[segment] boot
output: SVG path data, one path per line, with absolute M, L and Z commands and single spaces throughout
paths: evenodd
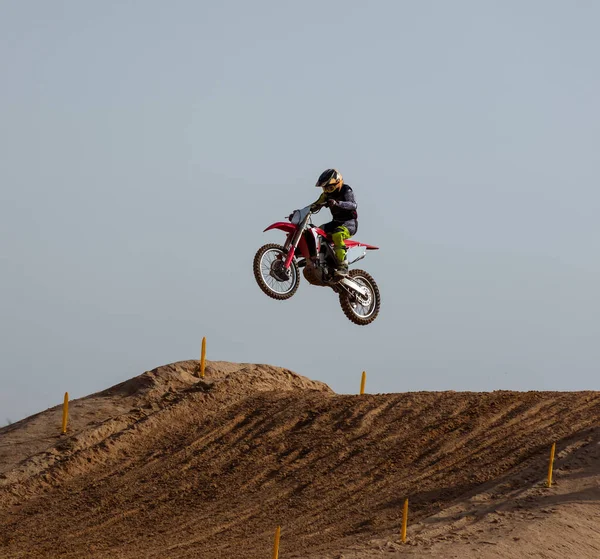
M 335 271 L 334 275 L 337 277 L 344 277 L 348 275 L 348 262 L 349 261 L 345 260 L 338 264 L 338 266 Z

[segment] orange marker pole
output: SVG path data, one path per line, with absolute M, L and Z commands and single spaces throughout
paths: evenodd
M 278 526 L 276 530 L 274 543 L 273 554 L 273 559 L 278 559 L 279 555 L 279 550 L 280 530 L 280 526 Z
M 552 482 L 553 464 L 554 460 L 556 443 L 553 443 L 551 450 L 549 466 L 548 470 L 548 474 L 547 487 L 551 487 Z
M 360 392 L 361 396 L 362 395 L 364 394 L 366 381 L 366 373 L 364 370 L 362 373 L 361 385 Z
M 66 432 L 68 416 L 68 403 L 69 399 L 68 392 L 65 392 L 64 399 L 63 407 L 62 426 L 62 433 L 65 434 Z
M 401 539 L 402 543 L 406 542 L 407 523 L 408 515 L 408 498 L 406 498 L 404 503 L 403 514 L 402 528 Z
M 206 337 L 203 337 L 202 342 L 201 358 L 200 367 L 201 378 L 204 378 L 205 374 L 205 366 L 206 344 Z

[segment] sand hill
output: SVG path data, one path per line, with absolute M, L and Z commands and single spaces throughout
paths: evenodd
M 104 391 L 71 402 L 68 434 L 60 435 L 61 405 L 0 429 L 0 558 L 235 558 L 246 559 L 271 558 L 275 528 L 281 525 L 280 559 L 349 559 L 387 557 L 533 558 L 600 558 L 600 392 L 420 392 L 397 394 L 337 395 L 325 384 L 284 369 L 263 365 L 208 362 L 205 379 L 195 376 L 196 361 L 183 361 L 153 370 Z M 408 542 L 400 543 L 403 498 L 410 498 Z M 545 487 L 550 446 L 557 441 L 553 487 Z

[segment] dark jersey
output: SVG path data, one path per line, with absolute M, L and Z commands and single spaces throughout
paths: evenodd
M 328 200 L 336 200 L 339 204 L 330 208 L 334 222 L 345 223 L 349 221 L 356 220 L 358 216 L 357 211 L 357 205 L 353 191 L 351 187 L 344 183 L 341 189 L 337 190 L 332 193 L 323 193 L 315 203 L 316 206 L 325 206 Z

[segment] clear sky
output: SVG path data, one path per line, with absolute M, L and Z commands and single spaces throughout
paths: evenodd
M 207 337 L 208 359 L 264 363 L 286 367 L 329 384 L 338 393 L 358 393 L 362 371 L 366 369 L 368 393 L 422 390 L 599 390 L 600 336 L 600 190 L 600 4 L 594 0 L 316 1 L 0 1 L 0 340 L 0 425 L 61 403 L 64 392 L 79 398 L 163 364 L 198 357 L 202 335 Z M 337 167 L 355 191 L 360 211 L 356 239 L 382 247 L 357 265 L 374 275 L 382 291 L 382 311 L 372 326 L 359 327 L 346 320 L 332 291 L 303 282 L 295 297 L 283 303 L 266 298 L 253 280 L 252 258 L 262 243 L 283 241 L 283 234 L 262 229 L 317 198 L 316 178 L 327 167 Z

